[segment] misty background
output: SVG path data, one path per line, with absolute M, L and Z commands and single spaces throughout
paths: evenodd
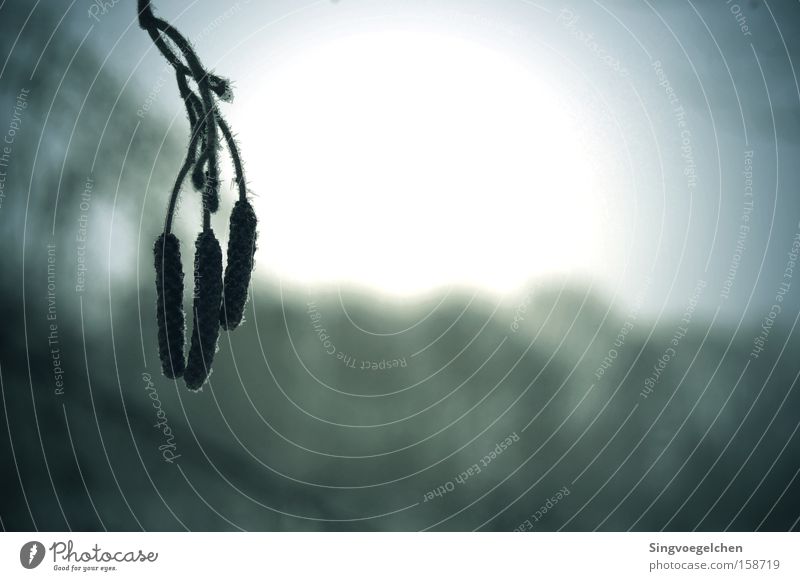
M 800 523 L 796 327 L 800 311 L 796 258 L 800 247 L 797 48 L 800 8 L 794 3 L 754 1 L 632 2 L 413 1 L 155 2 L 156 11 L 190 39 L 207 67 L 234 81 L 235 101 L 220 106 L 238 137 L 260 226 L 256 270 L 242 328 L 221 335 L 210 381 L 198 394 L 161 375 L 157 353 L 152 249 L 190 133 L 172 73 L 137 23 L 134 3 L 4 1 L 0 7 L 0 241 L 3 246 L 0 446 L 2 530 L 786 530 Z M 187 275 L 200 216 L 196 193 L 185 186 L 176 221 Z M 213 225 L 224 247 L 233 196 L 230 164 L 224 161 L 223 203 Z

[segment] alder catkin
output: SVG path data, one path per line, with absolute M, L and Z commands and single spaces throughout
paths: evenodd
M 220 246 L 212 230 L 208 229 L 200 233 L 196 241 L 195 266 L 195 286 L 193 312 L 193 329 L 190 348 L 184 376 L 187 387 L 194 390 L 199 389 L 210 374 L 212 362 L 216 351 L 219 332 L 219 311 L 222 292 L 222 254 Z
M 184 373 L 184 340 L 185 318 L 183 307 L 184 274 L 182 270 L 179 239 L 174 235 L 170 233 L 159 235 L 154 246 L 157 299 L 157 318 L 159 351 L 163 374 L 172 379 L 179 377 Z
M 248 200 L 237 200 L 231 213 L 230 222 L 229 239 L 227 253 L 227 263 L 224 276 L 223 301 L 219 314 L 219 322 L 225 330 L 233 330 L 241 323 L 251 276 L 254 264 L 254 254 L 256 246 L 257 230 L 257 216 Z
M 191 179 L 193 187 L 198 191 L 202 193 L 205 188 L 206 175 L 203 164 L 204 164 L 204 158 L 202 155 L 196 163 L 191 175 Z

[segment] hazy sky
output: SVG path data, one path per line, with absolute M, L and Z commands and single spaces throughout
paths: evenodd
M 761 318 L 774 300 L 800 218 L 796 197 L 799 87 L 789 57 L 797 57 L 798 8 L 793 4 L 756 2 L 608 2 L 436 1 L 213 2 L 156 1 L 156 9 L 192 39 L 206 63 L 235 81 L 236 100 L 224 109 L 240 138 L 252 189 L 263 221 L 261 274 L 298 282 L 347 282 L 405 295 L 453 284 L 468 284 L 503 293 L 536 278 L 579 280 L 631 302 L 644 288 L 646 309 L 681 311 L 699 280 L 708 282 L 701 309 Z M 121 83 L 130 83 L 157 114 L 145 116 L 143 124 L 173 117 L 177 133 L 186 130 L 171 74 L 136 23 L 131 1 L 101 10 L 89 2 L 62 3 L 64 20 L 57 32 L 96 52 Z M 36 3 L 28 27 L 57 18 L 52 6 Z

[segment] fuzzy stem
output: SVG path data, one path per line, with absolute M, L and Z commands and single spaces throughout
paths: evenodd
M 183 183 L 189 171 L 195 163 L 196 159 L 197 144 L 199 140 L 204 133 L 205 125 L 205 121 L 196 117 L 190 138 L 190 142 L 186 157 L 177 177 L 170 197 L 167 214 L 165 221 L 164 231 L 166 235 L 171 232 L 174 215 L 178 197 Z M 187 98 L 191 91 L 186 83 L 185 78 L 178 70 L 176 73 L 178 81 L 179 90 L 187 105 L 187 109 L 189 109 Z M 192 126 L 192 118 L 190 115 L 190 126 Z
M 162 53 L 179 73 L 184 72 L 185 67 L 160 36 L 163 32 L 180 50 L 187 62 L 189 71 L 198 86 L 201 96 L 206 127 L 205 149 L 208 160 L 208 169 L 209 177 L 215 181 L 218 177 L 217 148 L 218 144 L 216 131 L 217 127 L 214 103 L 211 95 L 210 80 L 208 75 L 190 44 L 179 32 L 166 21 L 155 16 L 152 11 L 150 0 L 139 0 L 139 25 L 146 30 Z
M 247 190 L 243 167 L 238 149 L 230 129 L 221 114 L 217 113 L 216 118 L 227 145 L 231 157 L 233 161 L 239 193 L 239 199 L 243 201 L 246 200 Z

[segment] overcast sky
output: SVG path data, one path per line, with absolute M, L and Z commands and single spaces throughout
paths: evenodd
M 252 157 L 297 153 L 263 132 L 283 118 L 312 118 L 315 99 L 326 119 L 336 115 L 325 94 L 297 96 L 307 110 L 285 110 L 301 87 L 282 84 L 287 69 L 341 47 L 344 40 L 358 36 L 407 38 L 450 38 L 492 51 L 543 83 L 581 126 L 572 136 L 586 146 L 560 175 L 579 174 L 591 165 L 589 192 L 567 192 L 574 184 L 566 178 L 561 192 L 552 165 L 531 160 L 530 183 L 523 183 L 521 208 L 490 209 L 497 192 L 477 193 L 460 208 L 458 198 L 442 198 L 456 217 L 472 203 L 485 204 L 485 230 L 464 218 L 474 238 L 489 240 L 513 229 L 521 235 L 505 243 L 507 259 L 521 271 L 514 280 L 547 275 L 544 258 L 556 256 L 553 277 L 565 274 L 629 303 L 646 287 L 645 306 L 653 312 L 682 310 L 699 280 L 707 281 L 700 308 L 711 315 L 718 306 L 727 316 L 762 318 L 773 303 L 798 226 L 798 81 L 790 63 L 798 60 L 797 39 L 800 11 L 796 3 L 742 1 L 646 2 L 399 1 L 279 2 L 160 1 L 155 3 L 158 11 L 191 38 L 207 64 L 236 82 L 237 101 L 225 108 L 240 136 L 253 190 L 269 193 L 262 209 L 273 223 L 277 246 L 297 224 L 296 192 L 282 196 L 288 178 Z M 68 38 L 75 49 L 95 51 L 106 71 L 139 92 L 139 102 L 148 104 L 148 94 L 158 87 L 151 107 L 177 120 L 176 131 L 184 129 L 172 79 L 144 33 L 137 28 L 131 1 L 101 9 L 91 2 L 51 3 L 8 2 L 3 7 L 4 46 L 19 34 L 17 51 L 25 46 L 26 28 L 59 26 L 52 34 Z M 343 254 L 352 254 L 344 235 L 354 228 L 343 212 L 328 231 L 327 243 L 308 228 L 302 230 L 312 248 L 342 240 Z M 331 253 L 331 273 L 355 263 L 346 276 L 370 286 L 378 253 L 359 263 L 350 258 L 337 262 Z M 556 138 L 558 129 L 544 125 L 529 140 L 543 144 Z M 454 240 L 449 256 L 456 256 L 465 243 L 442 225 L 443 238 Z M 283 264 L 304 265 L 307 254 L 285 254 Z M 495 276 L 476 259 L 477 282 Z M 309 192 L 311 203 L 339 194 L 334 192 Z M 390 195 L 376 195 L 379 210 L 391 207 Z M 498 245 L 480 260 L 490 264 L 504 246 Z M 402 219 L 412 221 L 420 201 L 415 200 Z M 508 112 L 527 132 L 525 113 Z M 752 199 L 746 184 L 744 170 L 752 169 Z M 556 203 L 560 198 L 574 207 L 570 216 Z M 305 281 L 314 274 L 299 268 L 295 274 Z M 573 242 L 570 251 L 559 254 L 565 239 Z M 519 250 L 527 232 L 533 244 Z M 338 91 L 361 88 L 344 82 Z M 443 225 L 448 214 L 432 214 Z M 284 274 L 276 257 L 275 275 Z M 434 247 L 424 238 L 421 249 Z

